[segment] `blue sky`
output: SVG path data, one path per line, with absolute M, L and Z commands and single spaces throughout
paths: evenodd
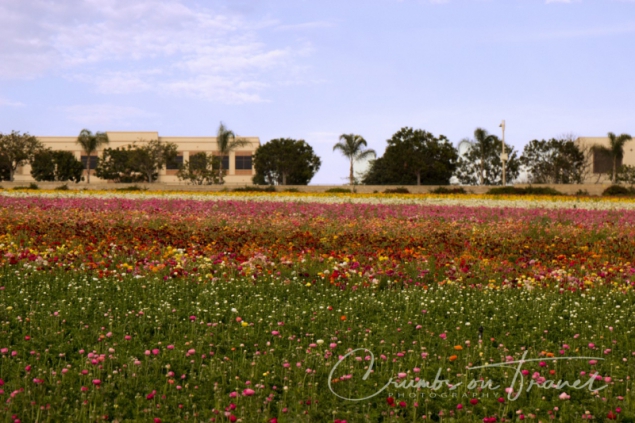
M 324 162 L 313 184 L 345 184 L 348 171 L 346 160 L 331 149 L 341 133 L 360 133 L 378 153 L 383 153 L 388 137 L 405 125 L 448 136 L 455 145 L 480 126 L 498 134 L 500 120 L 507 120 L 506 140 L 520 149 L 530 140 L 572 133 L 582 136 L 603 136 L 609 131 L 635 133 L 635 1 L 620 0 L 365 0 L 229 0 L 225 1 L 147 0 L 0 0 L 0 132 L 16 130 L 37 135 L 77 135 L 83 127 L 96 131 L 155 130 L 161 135 L 213 136 L 221 120 L 239 135 L 260 137 L 262 143 L 281 136 L 307 140 Z

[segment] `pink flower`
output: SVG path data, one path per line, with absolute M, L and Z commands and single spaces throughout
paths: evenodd
M 233 393 L 232 391 L 229 395 L 230 398 L 234 398 L 238 397 L 238 394 L 235 390 Z
M 332 343 L 328 346 L 332 349 L 334 349 L 338 346 L 337 345 L 336 343 Z
M 458 404 L 456 408 L 459 410 L 463 409 L 463 405 L 462 404 Z
M 564 392 L 560 394 L 559 397 L 562 400 L 569 400 L 570 398 L 570 396 L 565 392 Z
M 446 333 L 443 333 L 439 335 L 439 337 L 445 340 L 447 337 Z
M 130 340 L 133 338 L 129 335 L 125 335 L 124 338 L 126 340 Z
M 159 355 L 160 351 L 159 349 L 153 349 L 152 352 L 153 355 Z
M 398 373 L 398 378 L 401 379 L 405 378 L 407 375 L 407 374 L 403 372 L 399 372 L 401 373 Z
M 196 320 L 196 316 L 193 315 L 188 318 L 192 321 L 195 321 Z
M 279 331 L 278 331 L 275 330 L 270 333 L 274 336 L 275 336 L 279 335 Z
M 174 349 L 174 345 L 168 345 L 167 348 L 168 350 L 172 350 Z
M 253 396 L 255 393 L 255 391 L 251 389 L 247 388 L 248 389 L 243 390 L 243 396 Z
M 590 360 L 589 363 L 591 365 L 595 365 L 597 364 L 597 360 Z
M 95 379 L 93 380 L 92 381 L 93 385 L 98 386 L 102 383 L 101 382 L 99 379 Z
M 588 346 L 590 349 L 594 349 L 595 348 L 595 344 L 593 343 L 589 343 Z
M 45 381 L 44 380 L 36 378 L 35 378 L 32 380 L 34 384 L 41 384 Z

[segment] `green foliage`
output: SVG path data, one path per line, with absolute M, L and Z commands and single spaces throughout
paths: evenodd
M 635 190 L 634 189 L 619 185 L 611 185 L 603 191 L 602 195 L 605 196 L 626 196 L 635 194 Z
M 234 192 L 276 192 L 276 188 L 273 186 L 269 186 L 262 188 L 263 187 L 253 186 L 246 186 L 244 187 L 239 187 L 232 190 Z
M 221 160 L 218 169 L 218 179 L 220 184 L 224 183 L 225 170 L 222 165 L 222 158 L 229 156 L 231 152 L 243 147 L 250 146 L 251 144 L 248 140 L 241 138 L 237 138 L 234 133 L 234 132 L 225 127 L 225 125 L 221 122 L 218 130 L 216 140 L 217 142 L 219 155 Z
M 39 186 L 38 185 L 34 183 L 31 183 L 27 186 L 18 186 L 13 188 L 13 190 L 39 190 Z
M 477 128 L 474 133 L 475 140 L 473 142 L 471 147 L 464 156 L 459 159 L 455 175 L 461 184 L 470 185 L 498 185 L 502 183 L 502 162 L 500 158 L 502 143 L 500 139 L 481 128 Z M 506 179 L 509 183 L 518 177 L 520 166 L 520 162 L 514 149 L 511 145 L 505 144 L 505 150 L 508 155 L 508 159 L 506 162 Z
M 69 190 L 69 188 L 67 184 L 66 184 L 59 186 L 53 189 L 58 190 L 65 191 Z
M 188 161 L 185 161 L 177 173 L 177 177 L 181 180 L 185 180 L 194 185 L 207 185 L 218 184 L 220 183 L 219 172 L 221 165 L 221 160 L 219 156 L 215 156 L 201 152 L 192 155 Z
M 36 181 L 55 181 L 55 163 L 53 153 L 50 149 L 44 149 L 36 152 L 33 159 L 31 162 L 31 174 Z
M 98 132 L 94 134 L 87 129 L 83 129 L 80 133 L 76 141 L 81 147 L 88 157 L 86 163 L 87 179 L 87 183 L 90 183 L 90 177 L 91 173 L 90 164 L 90 159 L 97 151 L 100 147 L 109 143 L 109 140 L 107 134 L 103 132 Z
M 388 145 L 383 156 L 370 162 L 370 167 L 363 179 L 363 184 L 370 185 L 447 185 L 456 167 L 458 154 L 456 150 L 444 135 L 437 137 L 430 133 L 423 130 L 404 127 L 397 132 L 387 141 Z
M 13 130 L 10 134 L 0 134 L 0 173 L 3 179 L 7 179 L 12 181 L 17 168 L 31 162 L 34 158 L 35 154 L 44 148 L 42 143 L 34 137 L 27 133 L 21 134 Z
M 298 193 L 301 192 L 299 189 L 295 188 L 290 188 L 282 190 L 282 192 Z
M 333 151 L 339 150 L 344 156 L 348 158 L 350 162 L 349 181 L 351 186 L 355 184 L 354 169 L 354 162 L 371 157 L 376 157 L 376 152 L 372 149 L 366 149 L 367 141 L 362 136 L 354 134 L 342 134 L 340 137 L 340 142 L 334 145 Z
M 321 160 L 314 152 L 313 148 L 303 140 L 285 139 L 280 138 L 272 140 L 258 148 L 253 158 L 254 167 L 256 174 L 253 178 L 253 183 L 257 185 L 307 185 L 321 166 Z
M 524 147 L 523 153 L 519 160 L 529 173 L 531 183 L 542 184 L 567 184 L 582 183 L 584 179 L 584 174 L 586 162 L 584 154 L 572 140 L 562 139 L 552 139 L 548 140 L 533 140 Z
M 564 195 L 555 189 L 548 187 L 523 187 L 505 186 L 503 187 L 498 187 L 492 188 L 487 191 L 487 194 L 492 195 L 538 195 L 553 196 Z
M 336 187 L 338 188 L 331 188 L 325 191 L 327 193 L 351 193 L 351 190 L 346 188 L 342 188 Z
M 387 194 L 409 194 L 410 192 L 407 188 L 403 187 L 398 187 L 396 188 L 391 188 L 384 190 L 384 193 Z
M 143 181 L 144 177 L 133 169 L 130 163 L 130 148 L 107 148 L 103 150 L 102 157 L 99 159 L 97 167 L 95 171 L 96 176 L 102 179 L 123 183 L 131 183 Z
M 619 168 L 617 176 L 617 182 L 623 182 L 631 186 L 635 185 L 635 166 L 628 165 L 624 165 Z
M 577 196 L 588 196 L 590 195 L 588 191 L 585 189 L 580 189 L 574 194 Z
M 437 194 L 467 194 L 467 192 L 464 188 L 460 187 L 453 187 L 449 188 L 445 187 L 438 187 L 430 191 L 430 193 Z
M 592 151 L 597 154 L 600 153 L 606 154 L 611 159 L 612 163 L 611 181 L 618 182 L 618 162 L 621 162 L 624 155 L 624 149 L 626 142 L 632 140 L 631 135 L 624 133 L 618 136 L 610 131 L 608 134 L 609 142 L 609 146 L 595 145 L 592 147 Z
M 144 182 L 153 183 L 158 177 L 159 170 L 169 162 L 175 159 L 177 155 L 177 148 L 176 144 L 154 140 L 147 142 L 142 141 L 141 144 L 134 143 L 126 148 L 104 149 L 101 160 L 99 162 L 95 173 L 99 178 L 124 183 Z
M 115 191 L 125 192 L 128 191 L 147 191 L 148 189 L 149 188 L 142 187 L 135 185 L 126 187 L 119 188 L 115 188 Z
M 84 166 L 80 161 L 76 159 L 72 152 L 66 151 L 53 151 L 49 149 L 43 149 L 36 153 L 31 164 L 31 175 L 38 181 L 73 181 L 77 183 L 83 179 Z

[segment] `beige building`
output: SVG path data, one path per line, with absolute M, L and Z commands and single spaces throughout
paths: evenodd
M 612 160 L 609 156 L 598 153 L 592 151 L 591 147 L 597 145 L 609 147 L 609 137 L 581 137 L 576 140 L 578 147 L 588 156 L 588 171 L 585 179 L 585 183 L 608 183 L 610 180 L 609 173 L 611 173 L 613 168 L 613 164 Z M 635 140 L 625 142 L 624 151 L 624 156 L 622 160 L 618 162 L 618 170 L 621 165 L 626 165 L 635 166 Z
M 177 164 L 160 170 L 157 182 L 168 183 L 186 183 L 176 176 L 178 165 L 189 160 L 190 156 L 199 152 L 212 153 L 218 153 L 218 145 L 215 137 L 165 137 L 159 136 L 158 132 L 106 132 L 110 142 L 98 150 L 97 156 L 101 156 L 101 151 L 105 148 L 125 147 L 134 143 L 138 144 L 153 140 L 175 143 L 178 149 Z M 224 158 L 223 168 L 228 170 L 225 179 L 225 184 L 250 184 L 254 173 L 252 163 L 252 156 L 260 144 L 259 137 L 240 137 L 248 141 L 250 145 L 230 153 L 228 157 Z M 57 137 L 45 136 L 36 137 L 46 146 L 53 150 L 70 151 L 74 153 L 76 158 L 86 166 L 87 157 L 77 142 L 77 136 L 63 136 Z M 18 169 L 15 175 L 15 181 L 32 182 L 31 167 L 28 165 Z M 91 160 L 91 183 L 106 182 L 96 177 L 94 171 L 97 164 L 96 156 L 92 155 Z

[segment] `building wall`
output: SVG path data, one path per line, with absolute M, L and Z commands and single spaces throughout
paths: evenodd
M 599 174 L 594 171 L 594 153 L 590 151 L 591 147 L 595 145 L 599 145 L 607 147 L 609 146 L 609 137 L 581 137 L 576 140 L 579 148 L 583 151 L 588 151 L 588 163 L 587 163 L 589 171 L 585 179 L 584 183 L 606 183 L 610 182 L 610 178 L 608 174 Z M 623 165 L 635 166 L 635 141 L 629 141 L 625 144 L 624 151 L 624 156 L 622 162 Z
M 154 140 L 165 142 L 171 142 L 177 145 L 177 152 L 183 157 L 183 161 L 188 161 L 191 154 L 200 152 L 211 153 L 219 152 L 216 137 L 165 137 L 159 136 L 158 132 L 149 131 L 139 132 L 106 132 L 110 143 L 99 149 L 97 155 L 101 157 L 101 151 L 105 148 L 112 148 L 125 147 L 134 143 L 138 144 Z M 260 144 L 259 137 L 242 137 L 251 144 L 231 153 L 229 157 L 229 169 L 225 178 L 225 184 L 250 184 L 254 173 L 253 168 L 249 170 L 239 170 L 235 169 L 236 156 L 253 155 Z M 77 136 L 52 137 L 48 136 L 40 136 L 36 137 L 46 146 L 54 150 L 74 152 L 76 159 L 81 160 L 81 156 L 85 155 L 77 142 Z M 158 182 L 169 183 L 176 183 L 180 182 L 176 174 L 176 170 L 168 170 L 164 168 L 159 173 Z M 15 182 L 33 182 L 30 164 L 19 169 L 15 176 Z M 108 182 L 97 178 L 92 169 L 91 174 L 91 183 Z

